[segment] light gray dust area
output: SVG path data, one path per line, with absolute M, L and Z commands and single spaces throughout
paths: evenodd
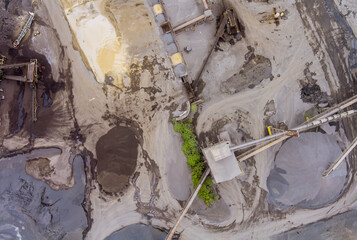
M 357 239 L 357 213 L 356 209 L 351 211 L 337 215 L 328 220 L 322 221 L 317 222 L 309 225 L 302 228 L 299 228 L 282 233 L 272 238 L 272 239 L 277 240 L 283 240 L 287 239 L 292 240 L 308 239 L 321 240 L 336 240 Z
M 336 160 L 341 153 L 341 150 L 337 142 L 336 137 L 320 133 L 314 133 L 310 132 L 301 134 L 299 138 L 290 138 L 287 142 L 283 144 L 275 159 L 275 166 L 271 171 L 267 181 L 267 185 L 269 192 L 268 199 L 276 203 L 281 203 L 288 206 L 293 205 L 305 208 L 319 208 L 335 201 L 341 193 L 345 184 L 347 171 L 345 162 L 341 164 L 340 168 L 327 177 L 322 177 L 322 172 L 327 169 L 330 164 Z

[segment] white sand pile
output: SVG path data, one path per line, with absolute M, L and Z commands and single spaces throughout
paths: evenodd
M 65 9 L 67 17 L 72 29 L 76 36 L 79 45 L 96 77 L 98 82 L 103 83 L 107 77 L 110 82 L 118 87 L 122 87 L 123 85 L 122 80 L 128 70 L 129 65 L 128 56 L 125 45 L 120 40 L 120 36 L 118 36 L 115 28 L 109 20 L 101 11 L 100 6 L 102 1 L 92 1 L 86 3 L 74 5 L 72 8 Z

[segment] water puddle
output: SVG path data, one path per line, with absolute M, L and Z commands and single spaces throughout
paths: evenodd
M 164 240 L 167 234 L 164 232 L 158 229 L 153 227 L 153 226 L 141 224 L 137 224 L 135 225 L 131 225 L 113 233 L 104 240 L 159 240 Z
M 45 183 L 30 176 L 25 173 L 25 166 L 26 160 L 36 157 L 48 157 L 52 155 L 62 153 L 59 149 L 53 148 L 51 149 L 38 149 L 26 154 L 19 154 L 10 158 L 4 158 L 0 159 L 0 179 L 1 183 L 0 188 L 0 239 L 35 239 L 39 240 L 46 239 L 66 239 L 66 236 L 74 236 L 74 239 L 81 239 L 83 230 L 87 227 L 87 217 L 81 204 L 84 200 L 85 188 L 85 179 L 83 158 L 77 156 L 73 163 L 73 171 L 75 182 L 73 187 L 67 190 L 61 190 L 57 191 L 52 189 Z

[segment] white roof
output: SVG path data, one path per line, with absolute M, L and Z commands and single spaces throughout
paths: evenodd
M 203 153 L 207 160 L 213 176 L 216 183 L 228 181 L 236 177 L 244 174 L 235 156 L 229 147 L 231 142 L 222 142 L 213 146 L 203 149 Z
M 233 154 L 230 149 L 229 146 L 230 145 L 229 142 L 224 142 L 226 143 L 219 144 L 212 147 L 209 150 L 212 156 L 215 161 L 219 161 L 232 155 Z

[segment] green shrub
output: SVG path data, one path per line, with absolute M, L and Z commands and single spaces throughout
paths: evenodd
M 197 104 L 194 103 L 190 105 L 190 112 L 192 113 L 196 113 L 197 111 Z
M 188 119 L 186 122 L 174 123 L 174 131 L 180 133 L 184 141 L 182 148 L 182 150 L 187 159 L 187 163 L 191 171 L 192 179 L 194 187 L 196 188 L 202 176 L 205 169 L 205 165 L 201 158 L 201 154 L 199 146 L 194 133 L 193 132 L 194 128 L 192 123 L 192 119 Z M 210 177 L 207 177 L 200 190 L 198 194 L 198 197 L 204 200 L 207 205 L 209 205 L 217 198 L 212 188 L 212 181 Z M 196 108 L 197 111 L 197 105 Z

